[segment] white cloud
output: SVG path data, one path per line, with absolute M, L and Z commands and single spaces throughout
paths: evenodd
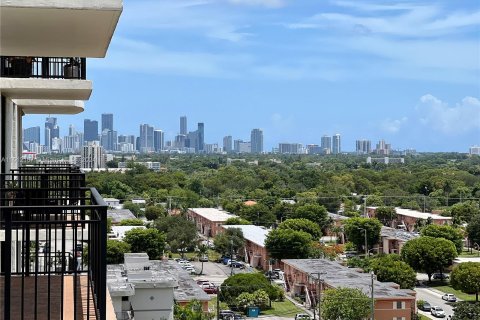
M 420 98 L 420 103 L 416 109 L 420 122 L 424 125 L 448 135 L 455 135 L 476 130 L 480 137 L 480 101 L 478 98 L 467 96 L 454 106 L 450 106 L 445 102 L 430 94 L 426 94 Z
M 406 122 L 407 122 L 408 118 L 407 117 L 403 117 L 400 119 L 392 119 L 388 118 L 383 121 L 381 125 L 382 130 L 383 130 L 390 133 L 397 133 Z
M 285 6 L 285 1 L 281 0 L 228 0 L 230 3 L 239 5 L 256 6 L 261 6 L 271 8 L 277 8 Z

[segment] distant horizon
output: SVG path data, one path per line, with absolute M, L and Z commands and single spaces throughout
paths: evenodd
M 164 131 L 169 141 L 179 132 L 179 116 L 188 115 L 190 131 L 199 122 L 205 122 L 205 142 L 222 144 L 222 136 L 231 135 L 236 139 L 250 140 L 250 129 L 261 128 L 264 132 L 264 146 L 267 151 L 280 142 L 319 144 L 322 135 L 341 133 L 343 150 L 355 150 L 355 139 L 368 139 L 374 143 L 381 139 L 391 143 L 394 149 L 413 149 L 430 152 L 452 151 L 466 152 L 470 146 L 480 144 L 480 42 L 478 38 L 480 7 L 475 1 L 426 0 L 420 3 L 412 0 L 363 2 L 347 0 L 314 1 L 266 0 L 193 1 L 157 0 L 125 0 L 123 12 L 105 59 L 87 59 L 87 79 L 93 81 L 93 92 L 81 115 L 58 116 L 63 137 L 70 123 L 82 129 L 84 117 L 100 121 L 101 113 L 115 113 L 114 127 L 121 134 L 139 134 L 139 123 L 146 123 Z M 27 115 L 23 117 L 24 127 L 43 125 L 45 115 Z

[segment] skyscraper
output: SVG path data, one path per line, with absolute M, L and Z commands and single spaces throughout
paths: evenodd
M 185 116 L 181 116 L 180 119 L 180 134 L 183 135 L 187 135 L 187 117 Z
M 142 153 L 146 153 L 154 151 L 154 140 L 153 136 L 154 128 L 151 126 L 147 124 L 142 124 L 141 126 L 140 124 L 139 151 Z
M 321 137 L 321 149 L 323 154 L 330 154 L 332 150 L 332 137 L 327 135 L 325 135 Z
M 260 129 L 253 129 L 251 132 L 251 153 L 253 153 L 258 154 L 263 152 L 263 131 Z
M 113 114 L 111 113 L 104 113 L 106 114 L 102 114 L 102 127 L 101 129 L 103 133 L 103 130 L 108 129 L 112 131 L 113 131 Z
M 52 139 L 57 138 L 59 138 L 59 128 L 57 124 L 57 118 L 53 117 L 47 117 L 45 123 L 45 143 L 44 143 L 49 151 L 52 145 Z
M 204 123 L 198 123 L 197 136 L 198 138 L 197 142 L 198 150 L 196 147 L 196 152 L 203 152 L 204 150 Z
M 40 144 L 40 126 L 36 126 L 36 127 L 27 128 L 23 130 L 23 142 L 32 142 Z
M 332 139 L 332 153 L 335 154 L 340 154 L 341 152 L 341 138 L 340 134 L 335 134 Z
M 229 153 L 233 151 L 232 140 L 232 136 L 225 136 L 223 139 L 223 151 Z
M 154 142 L 154 150 L 155 152 L 159 152 L 163 150 L 164 148 L 164 134 L 162 130 L 154 130 L 153 134 L 154 134 L 153 138 Z
M 89 141 L 97 141 L 98 139 L 98 121 L 94 120 L 86 119 L 84 121 L 84 139 L 86 142 Z
M 356 153 L 360 155 L 363 154 L 367 154 L 371 153 L 371 141 L 369 140 L 362 139 L 360 140 L 356 140 Z

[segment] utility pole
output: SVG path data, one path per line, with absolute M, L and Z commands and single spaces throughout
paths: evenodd
M 367 233 L 367 229 L 363 229 L 365 234 L 365 256 L 367 259 L 368 255 L 368 246 Z
M 233 260 L 232 262 L 233 258 L 233 240 L 230 240 L 231 248 L 231 252 L 230 263 L 231 271 L 230 276 L 233 276 Z
M 323 289 L 323 280 L 321 277 L 321 276 L 326 274 L 326 272 L 317 272 L 309 274 L 311 275 L 315 275 L 317 278 L 317 291 L 318 309 L 318 319 L 320 320 L 322 319 L 321 310 L 321 293 Z M 315 307 L 314 309 L 314 320 L 315 318 Z
M 373 271 L 371 271 L 371 307 L 371 319 L 374 320 L 375 320 L 375 307 L 374 290 L 374 283 L 375 275 Z
M 219 319 L 220 307 L 220 286 L 218 286 L 217 290 L 217 294 L 216 309 L 217 309 L 216 312 L 216 318 Z

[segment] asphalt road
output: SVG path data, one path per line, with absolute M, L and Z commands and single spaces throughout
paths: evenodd
M 430 288 L 422 286 L 419 286 L 414 289 L 417 293 L 417 300 L 424 300 L 428 302 L 433 306 L 440 306 L 445 312 L 447 318 L 449 315 L 453 316 L 453 309 L 451 305 L 440 297 L 444 294 L 439 291 L 434 289 L 435 288 Z M 417 279 L 420 281 L 427 281 L 429 277 L 425 274 L 421 273 L 417 273 Z M 437 319 L 429 313 L 423 312 L 419 310 L 420 313 L 432 319 Z
M 221 263 L 213 262 L 203 262 L 203 275 L 193 277 L 196 279 L 203 279 L 208 280 L 214 284 L 219 285 L 223 283 L 223 281 L 229 277 L 232 271 L 231 268 Z M 198 273 L 201 271 L 201 262 L 193 261 L 195 262 L 191 262 L 194 266 Z M 249 271 L 244 269 L 233 268 L 233 274 L 245 273 Z

